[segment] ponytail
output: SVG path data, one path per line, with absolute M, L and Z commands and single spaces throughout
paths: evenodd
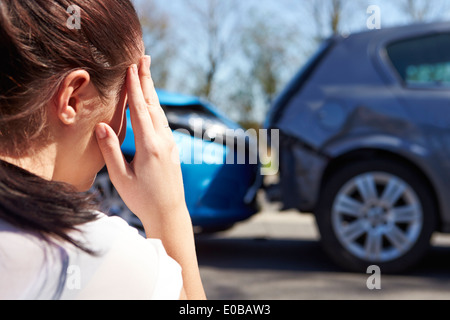
M 0 219 L 24 231 L 35 234 L 47 242 L 58 240 L 65 241 L 89 253 L 93 253 L 81 243 L 75 240 L 68 235 L 71 231 L 77 231 L 77 226 L 97 219 L 95 211 L 98 207 L 94 196 L 87 193 L 78 193 L 69 185 L 55 182 L 47 181 L 13 165 L 0 160 Z

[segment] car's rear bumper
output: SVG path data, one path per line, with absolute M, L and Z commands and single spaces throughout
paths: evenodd
M 328 162 L 327 158 L 307 145 L 294 138 L 285 136 L 280 139 L 280 183 L 278 187 L 282 189 L 279 192 L 284 210 L 292 209 L 296 209 L 302 212 L 313 212 L 318 201 L 323 174 Z

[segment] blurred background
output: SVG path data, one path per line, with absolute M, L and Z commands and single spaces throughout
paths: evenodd
M 444 217 L 448 220 L 450 203 L 446 196 L 450 190 L 450 119 L 447 115 L 450 78 L 450 24 L 441 24 L 425 29 L 425 23 L 450 21 L 450 0 L 134 0 L 142 22 L 147 53 L 152 56 L 152 73 L 161 101 L 173 129 L 187 129 L 188 135 L 176 133 L 177 143 L 191 161 L 198 155 L 191 154 L 195 118 L 203 119 L 206 144 L 202 154 L 223 161 L 223 150 L 232 155 L 235 151 L 209 138 L 219 136 L 228 128 L 260 129 L 267 126 L 281 129 L 280 174 L 261 178 L 254 164 L 248 166 L 182 162 L 188 204 L 195 226 L 201 229 L 196 238 L 200 267 L 208 298 L 216 299 L 450 299 L 450 236 L 433 232 L 450 232 L 450 225 L 438 220 Z M 107 174 L 99 176 L 99 188 L 113 214 L 125 216 L 130 223 L 140 225 L 116 194 Z M 367 263 L 382 264 L 381 290 L 371 290 L 366 272 Z M 131 160 L 135 151 L 131 126 L 122 151 Z M 373 36 L 369 33 L 347 37 L 371 29 L 386 29 Z M 432 250 L 425 255 L 425 248 L 432 233 Z M 395 270 L 401 274 L 383 274 L 388 270 Z M 385 48 L 386 41 L 399 44 Z M 389 27 L 408 26 L 394 31 Z M 351 149 L 348 141 L 358 141 Z M 220 152 L 210 154 L 211 146 Z M 278 110 L 277 117 L 268 111 Z
M 316 51 L 323 40 L 335 34 L 347 34 L 367 30 L 368 6 L 375 5 L 381 9 L 381 28 L 411 24 L 417 22 L 441 21 L 450 18 L 450 2 L 445 0 L 282 0 L 275 1 L 268 0 L 134 0 L 143 24 L 147 51 L 153 58 L 152 71 L 157 87 L 175 92 L 197 95 L 208 100 L 245 128 L 259 128 L 273 100 L 300 68 Z

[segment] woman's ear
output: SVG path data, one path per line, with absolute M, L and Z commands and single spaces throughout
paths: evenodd
M 88 96 L 88 93 L 90 81 L 90 74 L 84 70 L 77 70 L 70 73 L 64 80 L 54 99 L 56 116 L 63 125 L 72 125 L 77 121 L 77 116 L 83 108 L 84 98 Z

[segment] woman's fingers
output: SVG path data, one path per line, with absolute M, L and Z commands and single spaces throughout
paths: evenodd
M 139 75 L 144 96 L 146 102 L 150 110 L 154 108 L 159 106 L 159 99 L 156 93 L 153 80 L 151 76 L 150 65 L 151 67 L 151 60 L 150 56 L 145 56 L 141 58 L 140 62 Z
M 110 177 L 114 185 L 120 185 L 123 181 L 123 177 L 129 176 L 130 172 L 130 168 L 123 155 L 118 137 L 110 126 L 103 123 L 101 123 L 96 126 L 95 130 L 97 141 L 105 162 L 107 166 Z
M 171 132 L 167 127 L 168 123 L 165 115 L 160 106 L 158 97 L 151 77 L 150 68 L 150 57 L 146 56 L 141 59 L 139 69 L 135 64 L 128 69 L 127 78 L 127 84 L 128 102 L 135 139 L 137 153 L 143 156 L 144 159 L 149 160 L 149 152 L 159 152 L 155 148 L 160 145 L 157 133 L 162 131 Z M 125 160 L 122 153 L 120 143 L 118 138 L 112 129 L 106 124 L 102 123 L 96 126 L 96 132 L 97 140 L 112 179 L 117 188 L 124 178 L 133 176 L 134 170 Z
M 150 56 L 143 56 L 140 61 L 139 75 L 144 98 L 146 102 L 150 115 L 152 119 L 155 131 L 169 130 L 167 127 L 168 123 L 167 118 L 160 105 L 159 99 L 155 89 L 153 80 L 151 76 L 150 66 L 151 64 L 151 60 Z
M 135 64 L 129 68 L 127 76 L 127 81 L 128 103 L 130 110 L 130 114 L 134 133 L 136 137 L 140 137 L 144 139 L 147 137 L 152 137 L 155 132 L 150 114 L 144 96 L 138 72 L 138 68 Z M 135 142 L 138 144 L 138 141 Z

